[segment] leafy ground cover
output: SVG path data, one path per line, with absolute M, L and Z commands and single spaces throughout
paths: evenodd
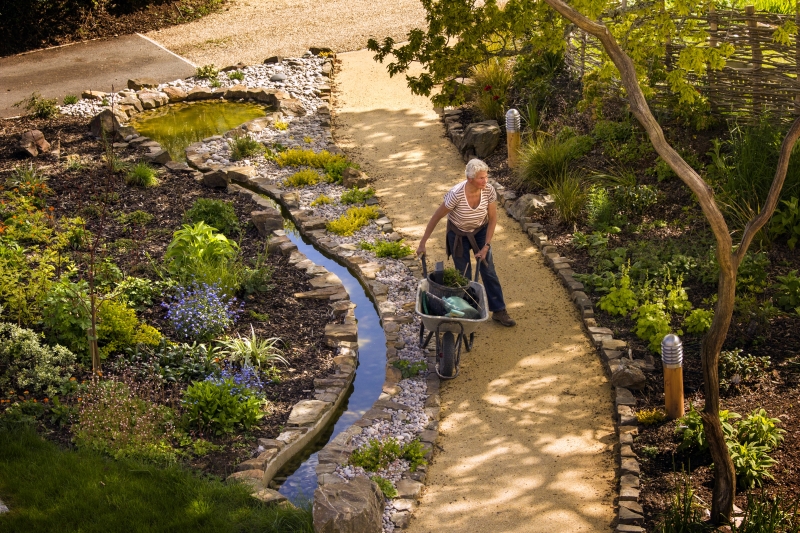
M 247 217 L 256 206 L 241 197 L 204 188 L 188 176 L 157 170 L 156 183 L 127 185 L 126 178 L 136 162 L 133 151 L 109 151 L 107 144 L 87 136 L 85 119 L 60 117 L 48 120 L 14 119 L 0 123 L 0 263 L 0 324 L 0 418 L 4 425 L 34 425 L 62 447 L 90 450 L 122 460 L 145 461 L 152 465 L 181 464 L 218 477 L 230 474 L 237 463 L 250 458 L 259 437 L 276 437 L 295 402 L 308 397 L 315 378 L 330 373 L 333 353 L 324 344 L 324 326 L 329 322 L 326 302 L 294 299 L 294 293 L 310 290 L 305 274 L 288 265 L 284 257 L 265 254 L 265 243 Z M 32 166 L 11 156 L 18 134 L 30 128 L 40 129 L 48 139 L 61 139 L 61 159 L 36 159 Z M 93 375 L 87 312 L 92 292 L 98 300 L 97 338 L 100 372 Z
M 115 460 L 85 451 L 64 451 L 30 430 L 12 431 L 0 431 L 0 490 L 13 512 L 0 517 L 0 526 L 7 532 L 31 532 L 82 531 L 86 533 L 112 531 L 156 532 L 160 531 L 237 532 L 313 532 L 310 509 L 264 505 L 251 497 L 246 486 L 227 485 L 220 481 L 177 466 L 161 469 L 150 464 L 127 460 Z
M 654 415 L 664 411 L 663 380 L 658 347 L 664 333 L 679 333 L 685 346 L 684 377 L 687 401 L 700 408 L 704 401 L 699 345 L 713 315 L 717 277 L 714 242 L 699 207 L 691 193 L 660 160 L 613 90 L 608 90 L 599 101 L 586 107 L 586 90 L 565 71 L 557 69 L 548 75 L 548 93 L 540 98 L 518 80 L 505 96 L 523 112 L 524 138 L 520 169 L 508 169 L 504 137 L 495 153 L 488 158 L 493 178 L 520 193 L 551 194 L 555 207 L 534 217 L 561 254 L 569 258 L 595 305 L 597 325 L 612 328 L 615 337 L 627 341 L 635 358 L 652 358 L 656 371 L 647 374 L 646 388 L 635 393 L 643 422 L 634 447 L 642 463 L 644 483 L 640 500 L 644 508 L 648 531 L 657 531 L 663 515 L 673 508 L 675 491 L 686 478 L 695 502 L 710 505 L 714 468 L 708 450 L 682 446 L 680 424 Z M 785 431 L 782 443 L 770 449 L 733 448 L 735 439 L 729 440 L 739 479 L 736 503 L 741 509 L 763 488 L 766 497 L 780 496 L 787 507 L 800 495 L 800 434 L 797 430 L 800 395 L 800 315 L 795 304 L 800 255 L 794 239 L 798 174 L 794 167 L 800 159 L 796 152 L 779 211 L 748 256 L 739 272 L 736 309 L 720 366 L 723 409 L 746 418 L 761 408 Z M 668 138 L 688 161 L 710 180 L 735 230 L 762 198 L 774 171 L 773 157 L 781 130 L 774 125 L 719 122 L 699 131 L 664 113 L 662 122 Z M 462 109 L 461 122 L 465 125 L 492 116 L 493 108 L 478 96 Z M 476 91 L 494 84 L 481 78 L 475 82 Z

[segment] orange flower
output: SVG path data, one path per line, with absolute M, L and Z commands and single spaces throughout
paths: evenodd
M 35 403 L 38 403 L 37 399 L 35 399 L 31 400 Z
M 48 398 L 44 398 L 43 401 L 45 403 L 49 403 L 49 399 Z
M 28 395 L 29 393 L 28 389 L 27 391 L 26 389 L 24 392 L 25 395 Z
M 69 381 L 76 381 L 76 378 L 75 377 L 71 377 L 70 376 Z

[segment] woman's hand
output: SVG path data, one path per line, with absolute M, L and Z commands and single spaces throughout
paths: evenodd
M 475 253 L 475 256 L 476 260 L 483 260 L 485 261 L 490 249 L 490 245 L 486 244 L 478 253 Z
M 421 241 L 416 251 L 416 256 L 418 257 L 425 254 L 426 252 L 426 245 L 425 241 Z

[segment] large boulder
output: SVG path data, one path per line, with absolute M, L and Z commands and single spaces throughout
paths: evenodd
M 313 514 L 314 532 L 319 533 L 379 533 L 383 530 L 382 521 L 384 502 L 383 496 L 376 483 L 362 476 L 357 476 L 348 483 L 340 483 L 321 485 L 314 493 Z
M 247 98 L 249 96 L 248 88 L 244 85 L 239 84 L 230 87 L 225 90 L 224 94 L 224 98 L 228 100 L 234 100 Z
M 141 91 L 138 95 L 139 100 L 141 101 L 142 105 L 145 110 L 154 109 L 160 107 L 169 103 L 169 97 L 165 93 L 153 91 Z
M 279 102 L 277 95 L 280 91 L 259 87 L 259 88 L 248 89 L 248 96 L 254 98 L 257 102 L 265 104 L 276 109 Z
M 552 204 L 552 200 L 550 198 L 532 194 L 525 194 L 514 201 L 507 207 L 510 215 L 519 222 L 525 217 L 532 216 L 537 210 L 546 209 Z
M 349 189 L 355 187 L 365 187 L 372 181 L 371 178 L 361 171 L 351 167 L 346 167 L 342 173 L 343 179 L 343 186 Z
M 91 134 L 96 137 L 101 137 L 104 133 L 109 136 L 112 136 L 120 130 L 121 123 L 126 121 L 127 117 L 123 112 L 118 110 L 104 109 L 91 120 L 89 126 Z
M 144 89 L 154 88 L 158 86 L 158 81 L 152 78 L 146 77 L 141 77 L 139 78 L 129 79 L 127 83 L 127 87 L 132 90 L 137 91 Z
M 187 93 L 183 89 L 176 87 L 165 87 L 162 92 L 168 96 L 170 103 L 175 103 L 184 101 L 187 97 Z
M 460 147 L 463 156 L 473 155 L 479 158 L 484 158 L 490 155 L 498 145 L 501 133 L 498 123 L 494 120 L 490 120 L 482 122 L 474 123 L 467 126 L 464 132 Z
M 195 101 L 206 100 L 214 98 L 219 96 L 211 88 L 196 86 L 190 90 L 188 94 L 186 99 L 189 101 Z
M 50 151 L 50 144 L 45 138 L 42 132 L 38 130 L 28 130 L 22 134 L 17 146 L 17 151 L 27 156 L 35 157 L 40 153 L 45 153 Z
M 612 374 L 611 381 L 612 385 L 616 388 L 622 388 L 638 390 L 643 388 L 646 382 L 646 378 L 642 370 L 631 361 L 625 358 L 620 358 L 617 364 L 612 364 L 611 369 Z
M 292 98 L 286 98 L 280 100 L 278 105 L 277 110 L 287 115 L 296 116 L 303 116 L 307 113 L 305 108 L 300 100 Z

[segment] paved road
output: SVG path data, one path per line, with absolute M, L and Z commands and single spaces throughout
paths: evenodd
M 12 106 L 35 91 L 48 98 L 58 98 L 59 104 L 65 95 L 72 94 L 79 96 L 84 89 L 107 91 L 126 87 L 127 80 L 134 77 L 151 77 L 163 83 L 194 74 L 195 66 L 144 37 L 134 34 L 116 38 L 97 40 L 27 53 L 0 59 L 0 117 L 4 118 L 22 114 L 22 110 Z

